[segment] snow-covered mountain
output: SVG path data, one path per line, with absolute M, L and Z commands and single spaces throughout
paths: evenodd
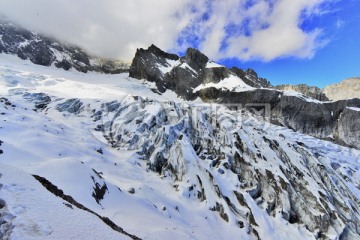
M 189 49 L 183 57 L 165 52 L 154 46 L 138 50 L 128 73 L 110 75 L 93 72 L 78 72 L 37 65 L 10 55 L 0 54 L 0 239 L 11 239 L 232 239 L 360 239 L 360 170 L 359 130 L 360 99 L 334 102 L 322 102 L 291 91 L 274 90 L 266 80 L 260 78 L 251 70 L 240 72 L 211 62 L 205 55 L 194 49 Z
M 76 46 L 65 44 L 52 38 L 28 30 L 7 21 L 0 20 L 0 53 L 12 54 L 17 56 L 22 59 L 28 59 L 35 64 L 46 66 L 54 65 L 55 67 L 67 70 L 72 68 L 82 72 L 93 71 L 107 73 L 119 73 L 128 71 L 128 66 L 126 62 L 115 60 L 101 58 L 90 55 L 80 48 Z
M 146 49 L 138 49 L 130 69 L 130 77 L 147 80 L 156 84 L 156 90 L 160 94 L 170 89 L 180 97 L 187 100 L 200 99 L 205 102 L 210 102 L 230 104 L 253 107 L 267 109 L 268 119 L 271 123 L 286 127 L 321 139 L 330 139 L 340 144 L 360 148 L 360 121 L 360 112 L 353 109 L 360 108 L 360 98 L 326 102 L 315 99 L 294 91 L 284 91 L 273 89 L 265 79 L 259 78 L 253 70 L 246 71 L 226 68 L 212 62 L 202 53 L 195 49 L 190 48 L 183 57 L 167 53 L 153 45 Z

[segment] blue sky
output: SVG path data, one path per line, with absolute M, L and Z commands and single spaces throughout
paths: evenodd
M 211 59 L 230 67 L 252 68 L 262 77 L 266 78 L 275 85 L 288 83 L 295 84 L 304 83 L 320 87 L 337 82 L 350 77 L 360 77 L 360 0 L 187 0 L 113 0 L 101 1 L 79 0 L 75 1 L 53 0 L 34 0 L 30 1 L 18 0 L 0 0 L 0 15 L 27 28 L 82 47 L 95 55 L 132 61 L 137 48 L 148 48 L 152 43 L 166 51 L 183 54 L 188 47 L 196 47 Z
M 339 1 L 331 5 L 330 12 L 322 14 L 321 16 L 314 16 L 308 20 L 303 24 L 302 29 L 310 29 L 319 28 L 323 29 L 323 38 L 327 39 L 328 43 L 322 48 L 317 50 L 312 58 L 308 59 L 301 59 L 294 57 L 289 57 L 281 58 L 270 61 L 243 61 L 232 58 L 219 61 L 226 66 L 237 66 L 241 68 L 252 68 L 256 70 L 260 76 L 265 77 L 270 80 L 272 84 L 297 84 L 304 83 L 322 88 L 326 85 L 338 82 L 346 78 L 353 77 L 360 77 L 360 1 L 350 0 L 348 1 Z

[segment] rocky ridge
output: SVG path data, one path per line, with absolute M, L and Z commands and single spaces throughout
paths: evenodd
M 125 62 L 91 56 L 82 49 L 78 47 L 62 43 L 52 38 L 29 31 L 12 23 L 2 21 L 0 24 L 0 53 L 12 54 L 17 56 L 22 59 L 28 59 L 35 64 L 46 66 L 54 65 L 58 68 L 62 68 L 66 70 L 73 68 L 81 72 L 93 71 L 107 73 L 120 73 L 128 71 L 128 66 Z
M 269 87 L 270 83 L 266 80 L 258 77 L 256 73 L 253 70 L 249 69 L 245 71 L 238 68 L 229 69 L 223 66 L 211 62 L 208 57 L 196 49 L 190 48 L 187 50 L 185 56 L 181 57 L 174 54 L 166 53 L 154 45 L 152 45 L 147 49 L 138 49 L 134 58 L 129 72 L 131 77 L 139 79 L 145 79 L 155 83 L 159 92 L 165 92 L 167 89 L 175 91 L 178 95 L 188 100 L 193 100 L 199 96 L 194 89 L 202 84 L 207 84 L 211 83 L 216 84 L 223 80 L 231 77 L 239 79 L 238 75 L 245 78 L 246 86 L 255 87 Z
M 339 83 L 326 86 L 323 90 L 323 92 L 329 99 L 334 100 L 340 100 L 352 98 L 360 98 L 360 78 L 349 78 Z
M 292 85 L 290 84 L 286 84 L 282 85 L 278 85 L 274 87 L 279 90 L 295 91 L 310 97 L 316 99 L 320 101 L 327 101 L 329 100 L 327 96 L 322 91 L 320 88 L 313 86 L 309 86 L 305 84 Z

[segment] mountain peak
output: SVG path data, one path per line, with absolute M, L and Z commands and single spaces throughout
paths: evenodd
M 186 62 L 189 66 L 198 71 L 206 67 L 207 62 L 208 64 L 209 59 L 207 56 L 198 50 L 194 48 L 188 48 L 184 57 L 181 58 L 182 61 Z
M 150 47 L 148 47 L 147 51 L 148 51 L 155 54 L 156 55 L 160 57 L 162 57 L 172 60 L 178 60 L 179 58 L 180 57 L 175 54 L 168 53 L 160 49 L 160 48 L 153 44 L 152 43 Z

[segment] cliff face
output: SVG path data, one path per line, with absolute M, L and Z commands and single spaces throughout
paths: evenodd
M 167 90 L 171 90 L 176 92 L 181 97 L 188 100 L 193 100 L 198 97 L 197 91 L 207 86 L 216 86 L 219 88 L 225 88 L 234 90 L 233 86 L 238 89 L 268 88 L 272 85 L 265 79 L 258 77 L 255 71 L 251 69 L 245 70 L 234 68 L 229 69 L 223 66 L 210 61 L 209 58 L 199 51 L 192 48 L 187 49 L 185 56 L 180 57 L 174 54 L 166 53 L 154 45 L 146 49 L 138 49 L 132 63 L 129 72 L 131 77 L 138 79 L 144 79 L 155 83 L 159 92 L 163 93 Z
M 322 92 L 320 88 L 313 86 L 309 86 L 305 84 L 293 85 L 285 84 L 287 85 L 281 85 L 275 86 L 276 89 L 281 90 L 286 90 L 295 91 L 301 93 L 305 95 L 316 99 L 322 101 L 327 101 L 329 100 L 327 96 Z
M 360 78 L 349 78 L 337 84 L 328 85 L 323 89 L 323 93 L 331 100 L 340 100 L 352 98 L 360 98 Z

